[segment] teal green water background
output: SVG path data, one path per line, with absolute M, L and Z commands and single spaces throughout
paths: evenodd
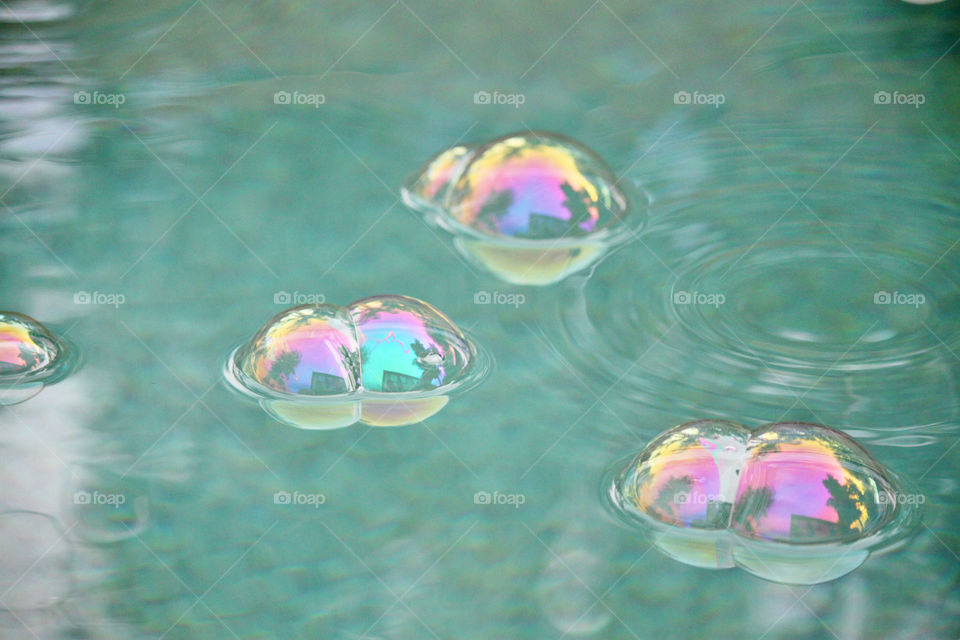
M 646 3 L 240 2 L 6 2 L 0 7 L 0 307 L 34 315 L 78 345 L 84 364 L 74 375 L 22 405 L 0 409 L 2 581 L 0 637 L 19 638 L 956 638 L 960 633 L 957 376 L 960 347 L 958 12 L 954 1 L 923 7 L 900 2 Z M 846 430 L 925 494 L 925 521 L 910 542 L 839 580 L 810 588 L 771 584 L 738 571 L 696 570 L 666 558 L 610 514 L 601 497 L 604 471 L 666 428 L 700 416 L 744 421 L 810 420 Z M 220 368 L 229 351 L 284 307 L 274 301 L 281 291 L 341 304 L 377 293 L 407 294 L 432 302 L 483 343 L 497 363 L 486 382 L 419 426 L 310 432 L 283 427 L 224 387 Z M 644 233 L 588 272 L 546 289 L 501 283 L 457 254 L 448 237 L 399 202 L 399 187 L 431 154 L 459 141 L 479 141 L 527 128 L 558 131 L 590 146 L 650 198 Z M 483 291 L 524 295 L 521 306 L 474 304 Z M 677 292 L 725 295 L 722 306 L 676 304 Z M 874 303 L 879 292 L 925 295 L 922 305 Z M 121 305 L 74 303 L 78 291 L 124 297 Z M 124 497 L 121 504 L 77 504 L 77 492 Z M 513 104 L 477 104 L 476 92 L 505 94 Z M 48 514 L 43 526 L 22 525 L 24 510 Z M 276 92 L 302 96 L 302 104 L 277 104 Z M 500 497 L 500 504 L 477 504 L 478 491 Z

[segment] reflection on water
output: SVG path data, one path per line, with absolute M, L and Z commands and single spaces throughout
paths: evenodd
M 786 189 L 768 184 L 769 172 L 734 137 L 708 138 L 703 154 L 721 179 L 737 189 L 662 204 L 668 212 L 656 219 L 639 250 L 619 252 L 606 261 L 592 279 L 574 282 L 556 297 L 557 341 L 573 361 L 613 382 L 625 397 L 681 417 L 696 417 L 707 406 L 712 415 L 756 423 L 792 411 L 792 417 L 842 425 L 859 436 L 879 438 L 885 431 L 923 429 L 927 435 L 949 432 L 957 416 L 956 353 L 960 353 L 960 332 L 953 318 L 958 309 L 960 278 L 941 231 L 950 228 L 958 202 L 955 193 L 939 184 L 938 170 L 949 171 L 950 154 L 935 156 L 922 167 L 905 167 L 907 184 L 888 187 L 879 179 L 887 165 L 873 160 L 896 141 L 895 134 L 875 130 L 852 151 L 860 170 L 844 170 L 842 185 L 829 175 L 801 202 Z M 902 225 L 904 215 L 924 223 Z
M 5 638 L 400 638 L 685 637 L 743 637 L 957 637 L 957 372 L 956 156 L 956 4 L 849 3 L 555 3 L 549 11 L 497 0 L 464 11 L 438 2 L 371 3 L 44 2 L 6 0 L 0 13 L 0 307 L 28 313 L 82 350 L 86 366 L 29 401 L 0 409 L 1 512 L 2 568 L 0 635 Z M 919 484 L 927 498 L 923 529 L 898 552 L 874 558 L 841 580 L 798 591 L 737 572 L 701 571 L 651 551 L 607 519 L 593 490 L 602 466 L 671 424 L 706 414 L 756 424 L 780 417 L 835 425 L 869 445 L 882 462 Z M 346 429 L 320 433 L 281 428 L 257 406 L 237 402 L 220 384 L 224 347 L 276 312 L 277 292 L 299 291 L 347 301 L 377 290 L 404 291 L 435 303 L 496 354 L 499 374 L 414 429 Z M 448 145 L 531 130 L 555 130 L 599 152 L 625 188 L 643 186 L 643 233 L 567 283 L 530 290 L 518 306 L 474 303 L 479 292 L 520 293 L 458 255 L 438 231 L 398 203 L 395 187 L 416 164 Z M 522 507 L 474 504 L 475 491 L 525 494 Z M 523 105 L 474 103 L 476 92 L 523 93 Z M 81 292 L 126 296 L 123 304 L 78 303 Z M 485 255 L 515 273 L 530 257 Z M 679 104 L 677 94 L 724 96 L 724 102 Z M 24 571 L 47 540 L 51 555 Z M 411 359 L 432 371 L 437 353 Z M 276 496 L 308 496 L 304 504 L 282 503 Z

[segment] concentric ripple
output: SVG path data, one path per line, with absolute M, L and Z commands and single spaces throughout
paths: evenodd
M 737 184 L 736 188 L 697 191 L 677 189 L 678 197 L 660 203 L 660 215 L 642 239 L 609 257 L 590 278 L 573 281 L 556 296 L 556 321 L 548 319 L 558 348 L 580 367 L 614 385 L 614 396 L 691 419 L 708 409 L 712 415 L 759 424 L 773 416 L 844 425 L 846 430 L 877 437 L 886 432 L 949 425 L 957 418 L 956 393 L 960 329 L 951 319 L 960 309 L 960 270 L 949 250 L 955 239 L 957 199 L 943 196 L 942 185 L 926 184 L 920 174 L 914 184 L 930 187 L 924 194 L 909 184 L 877 186 L 865 160 L 847 159 L 859 169 L 838 184 L 827 177 L 801 202 L 781 184 L 771 185 L 767 170 L 743 149 L 729 159 L 732 167 L 714 169 Z M 653 183 L 652 189 L 669 193 L 671 185 Z M 919 223 L 905 226 L 899 218 L 910 215 Z

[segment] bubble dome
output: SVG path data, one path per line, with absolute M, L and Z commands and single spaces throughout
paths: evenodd
M 612 478 L 608 493 L 617 511 L 648 532 L 654 543 L 664 554 L 692 566 L 716 569 L 738 567 L 767 580 L 789 584 L 815 584 L 833 580 L 858 568 L 871 552 L 903 540 L 917 522 L 924 499 L 850 437 L 827 426 L 805 423 L 773 423 L 752 430 L 733 422 L 704 420 L 679 425 L 658 436 Z
M 621 183 L 600 157 L 574 140 L 547 131 L 510 134 L 481 145 L 457 145 L 434 156 L 402 190 L 405 202 L 454 235 L 454 243 L 463 255 L 506 281 L 516 284 L 544 285 L 554 283 L 596 262 L 612 246 L 632 237 L 641 218 L 632 208 L 640 198 L 628 196 L 629 184 Z
M 224 373 L 231 387 L 256 400 L 271 415 L 285 424 L 308 429 L 336 429 L 361 421 L 372 426 L 399 426 L 421 422 L 446 406 L 451 392 L 459 392 L 479 382 L 488 370 L 488 358 L 447 316 L 427 303 L 407 296 L 383 295 L 358 300 L 344 307 L 327 304 L 304 305 L 285 310 L 267 322 L 247 343 L 236 348 L 228 360 Z
M 15 312 L 0 312 L 0 405 L 10 405 L 25 401 L 40 392 L 45 385 L 54 383 L 65 375 L 71 352 L 64 341 L 56 337 L 43 325 L 31 317 Z

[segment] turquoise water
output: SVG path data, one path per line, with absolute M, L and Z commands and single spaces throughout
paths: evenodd
M 75 374 L 23 404 L 0 409 L 3 485 L 0 495 L 0 635 L 5 638 L 957 638 L 960 634 L 957 375 L 960 340 L 957 83 L 958 19 L 954 1 L 926 7 L 897 2 L 656 3 L 452 4 L 437 3 L 231 3 L 8 2 L 0 6 L 0 195 L 0 307 L 35 316 L 78 346 L 83 362 Z M 773 584 L 738 571 L 708 571 L 673 562 L 609 513 L 601 496 L 606 470 L 668 427 L 704 416 L 756 425 L 777 420 L 808 420 L 843 429 L 925 494 L 924 522 L 907 544 L 830 583 L 810 588 Z M 497 361 L 487 380 L 418 426 L 310 432 L 284 427 L 225 388 L 220 371 L 229 351 L 278 311 L 281 291 L 343 304 L 370 295 L 395 292 L 431 301 L 479 340 Z M 399 187 L 431 154 L 453 144 L 529 129 L 555 130 L 589 145 L 651 201 L 644 233 L 590 270 L 545 289 L 504 284 L 460 256 L 446 235 L 399 202 Z M 482 291 L 525 295 L 518 306 L 474 304 Z M 685 304 L 678 293 L 724 295 L 723 303 Z M 504 95 L 501 104 L 476 104 L 482 91 Z M 500 497 L 478 505 L 478 491 Z

